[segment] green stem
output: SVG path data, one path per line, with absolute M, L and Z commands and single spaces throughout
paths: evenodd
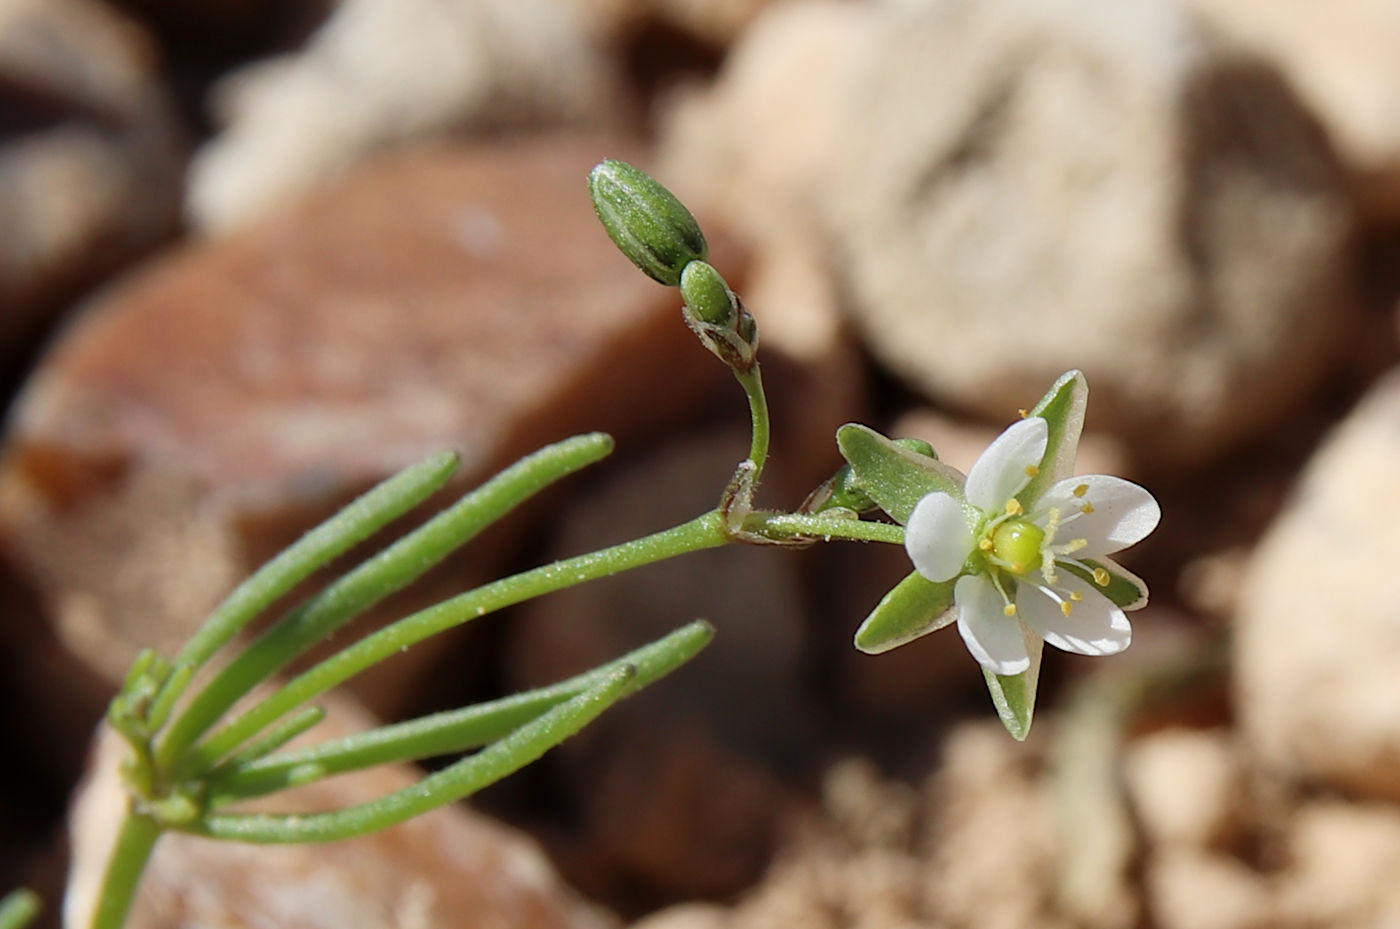
M 375 664 L 431 636 L 497 610 L 557 590 L 686 553 L 725 545 L 729 540 L 718 513 L 712 511 L 688 522 L 646 537 L 507 577 L 415 613 L 357 642 L 305 672 L 190 751 L 188 772 L 207 771 L 214 763 L 280 717 Z
M 756 362 L 748 372 L 735 371 L 735 376 L 745 391 L 749 404 L 752 423 L 752 434 L 749 458 L 755 465 L 753 477 L 755 484 L 761 476 L 768 456 L 770 437 L 770 420 L 766 397 L 762 382 L 760 365 Z
M 162 829 L 151 819 L 129 809 L 125 815 L 109 858 L 92 923 L 91 929 L 121 929 L 134 899 L 137 887 Z
M 831 541 L 837 539 L 852 541 L 874 541 L 900 545 L 904 543 L 904 528 L 895 524 L 828 516 L 760 512 L 747 515 L 743 524 L 743 530 L 778 541 L 795 540 L 814 540 Z

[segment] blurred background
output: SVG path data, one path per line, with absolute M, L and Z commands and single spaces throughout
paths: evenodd
M 730 547 L 563 593 L 454 632 L 361 678 L 330 703 L 332 732 L 461 704 L 564 677 L 704 616 L 720 630 L 708 652 L 521 775 L 401 831 L 323 848 L 266 850 L 172 838 L 155 859 L 132 926 L 777 929 L 1384 927 L 1400 923 L 1400 360 L 1400 3 L 1366 0 L 0 0 L 0 386 L 7 411 L 0 465 L 0 886 L 35 885 L 55 926 L 64 873 L 91 882 L 105 813 L 121 800 L 109 777 L 78 785 L 94 764 L 93 726 L 138 647 L 172 652 L 235 581 L 353 495 L 419 457 L 450 446 L 464 455 L 457 493 L 542 443 L 597 428 L 619 437 L 615 457 L 533 503 L 365 622 L 364 629 L 503 573 L 663 528 L 710 507 L 748 445 L 741 392 L 680 323 L 678 297 L 630 268 L 592 217 L 584 177 L 605 156 L 638 162 L 700 214 L 717 264 L 759 319 L 776 446 L 759 502 L 791 508 L 838 466 L 833 430 L 850 419 L 929 440 L 960 468 L 1067 368 L 1084 370 L 1092 393 L 1079 471 L 1120 473 L 1153 489 L 1166 515 L 1127 562 L 1153 589 L 1128 653 L 1109 662 L 1047 651 L 1036 728 L 1023 745 L 1000 730 L 977 667 L 951 629 L 876 658 L 852 650 L 854 627 L 910 565 L 898 548 L 844 544 L 797 552 Z M 313 809 L 402 785 L 399 771 L 306 794 Z

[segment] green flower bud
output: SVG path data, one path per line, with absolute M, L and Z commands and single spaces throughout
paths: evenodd
M 681 294 L 690 310 L 699 320 L 714 326 L 732 327 L 738 311 L 738 302 L 721 275 L 709 264 L 699 259 L 687 264 L 681 274 L 680 281 Z
M 707 243 L 694 217 L 674 195 L 644 172 L 622 161 L 605 160 L 593 168 L 589 176 L 590 194 L 599 219 L 618 249 L 647 275 L 667 286 L 678 286 L 687 263 L 707 258 Z

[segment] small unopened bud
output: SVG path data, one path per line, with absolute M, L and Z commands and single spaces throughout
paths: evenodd
M 723 277 L 714 268 L 704 261 L 696 260 L 687 264 L 681 274 L 680 283 L 681 294 L 687 305 L 696 318 L 713 326 L 732 327 L 738 313 L 738 300 L 728 287 Z
M 618 249 L 647 275 L 667 286 L 678 286 L 687 263 L 707 258 L 707 243 L 694 217 L 672 193 L 644 172 L 622 161 L 605 160 L 593 168 L 589 176 L 590 193 L 599 219 Z

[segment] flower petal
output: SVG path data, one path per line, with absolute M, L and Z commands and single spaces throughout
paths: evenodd
M 1072 611 L 1066 616 L 1059 603 L 1033 584 L 1020 583 L 1016 599 L 1018 611 L 1025 623 L 1055 647 L 1079 654 L 1096 656 L 1114 654 L 1127 648 L 1131 640 L 1131 626 L 1124 612 L 1088 583 L 1074 576 L 1062 575 L 1056 588 L 1078 593 L 1083 599 L 1072 602 Z
M 974 540 L 961 504 L 947 493 L 935 492 L 922 497 L 908 519 L 905 536 L 905 547 L 915 567 L 922 576 L 933 582 L 947 581 L 958 574 L 974 547 Z
M 1088 544 L 1075 556 L 1090 558 L 1119 551 L 1140 541 L 1155 529 L 1161 517 L 1160 507 L 1149 491 L 1134 483 L 1109 475 L 1082 475 L 1063 480 L 1052 486 L 1036 505 L 1038 511 L 1050 506 L 1058 508 L 1063 519 L 1079 512 L 1071 524 L 1064 527 L 1057 542 L 1074 538 L 1084 538 Z M 1086 503 L 1091 505 L 1088 512 L 1082 511 Z M 1083 487 L 1082 494 L 1074 492 Z
M 982 667 L 997 675 L 1016 675 L 1029 669 L 1030 661 L 1020 621 L 1004 614 L 1004 602 L 992 583 L 983 575 L 967 575 L 959 579 L 955 587 L 955 599 L 958 629 L 971 654 Z
M 964 490 L 967 501 L 985 512 L 997 512 L 1030 481 L 1034 469 L 1039 467 L 1045 454 L 1048 438 L 1048 426 L 1045 420 L 1038 417 L 1030 417 L 1014 424 L 1007 429 L 982 453 L 969 472 Z

